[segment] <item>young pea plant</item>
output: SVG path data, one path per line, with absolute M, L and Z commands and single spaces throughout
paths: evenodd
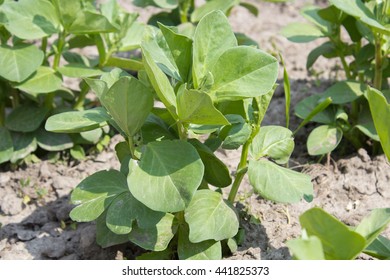
M 389 129 L 379 123 L 381 118 L 375 117 L 376 114 L 384 116 L 386 112 L 386 100 L 390 99 L 387 80 L 389 76 L 389 38 L 390 32 L 389 25 L 389 1 L 350 1 L 330 0 L 330 6 L 325 8 L 311 7 L 305 8 L 302 13 L 312 24 L 296 23 L 287 26 L 282 33 L 293 42 L 303 43 L 324 37 L 329 40 L 313 50 L 309 54 L 306 66 L 309 70 L 320 56 L 327 58 L 338 58 L 341 62 L 347 80 L 337 82 L 321 94 L 310 96 L 295 106 L 296 114 L 306 122 L 310 120 L 322 124 L 313 130 L 309 136 L 307 144 L 309 155 L 321 155 L 333 151 L 339 144 L 344 136 L 356 149 L 367 147 L 368 139 L 375 155 L 380 152 L 378 141 L 381 141 L 384 150 L 388 150 Z M 375 105 L 381 111 L 373 110 L 372 99 L 367 96 L 372 96 L 374 91 L 380 96 L 381 106 L 377 101 Z M 349 35 L 349 41 L 344 38 L 342 31 Z M 367 84 L 371 85 L 375 90 L 369 88 Z
M 57 132 L 79 132 L 112 124 L 126 139 L 115 147 L 122 170 L 100 171 L 83 180 L 72 193 L 71 200 L 76 206 L 69 215 L 76 221 L 83 222 L 97 220 L 97 242 L 104 247 L 130 241 L 151 252 L 139 258 L 220 259 L 222 255 L 222 244 L 233 244 L 239 229 L 239 220 L 233 204 L 240 185 L 246 173 L 255 191 L 263 197 L 274 201 L 286 203 L 298 202 L 303 197 L 309 201 L 312 196 L 312 185 L 309 177 L 278 165 L 287 163 L 294 146 L 291 130 L 276 126 L 260 126 L 274 91 L 278 68 L 278 62 L 273 56 L 253 47 L 239 46 L 226 17 L 221 11 L 214 11 L 201 18 L 192 38 L 179 33 L 177 28 L 159 24 L 160 29 L 148 28 L 141 44 L 144 70 L 138 72 L 138 79 L 118 69 L 102 75 L 100 79 L 85 79 L 98 96 L 103 107 L 77 112 L 67 112 L 50 117 L 46 123 L 46 130 Z M 218 149 L 237 149 L 241 147 L 241 158 L 233 180 L 227 167 L 213 152 Z M 222 189 L 231 186 L 227 201 L 222 194 Z
M 300 221 L 302 228 L 302 237 L 286 242 L 295 259 L 308 260 L 353 260 L 362 252 L 379 259 L 390 259 L 390 240 L 385 237 L 380 235 L 387 227 L 390 223 L 390 208 L 375 209 L 366 217 L 361 222 L 356 228 L 350 228 L 322 209 L 316 207 L 308 210 L 300 216 Z
M 130 14 L 121 9 L 115 0 L 108 1 L 97 8 L 88 0 L 75 0 L 61 1 L 57 0 L 15 1 L 5 0 L 0 3 L 0 62 L 2 66 L 0 72 L 0 164 L 5 162 L 18 163 L 39 148 L 46 151 L 55 152 L 71 149 L 74 154 L 83 147 L 79 145 L 96 145 L 107 132 L 99 128 L 93 131 L 83 132 L 77 135 L 55 134 L 44 130 L 43 125 L 47 117 L 60 112 L 93 107 L 92 101 L 86 99 L 88 88 L 85 82 L 81 82 L 77 91 L 64 85 L 64 78 L 80 79 L 86 77 L 93 77 L 101 75 L 105 67 L 123 67 L 130 70 L 138 70 L 142 65 L 138 60 L 118 57 L 118 53 L 139 47 L 142 31 L 144 26 L 136 22 L 137 14 Z M 95 45 L 99 54 L 98 58 L 83 56 L 75 48 L 82 48 Z

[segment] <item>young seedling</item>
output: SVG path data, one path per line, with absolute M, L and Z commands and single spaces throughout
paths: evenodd
M 233 204 L 240 185 L 246 173 L 255 191 L 263 197 L 274 201 L 288 203 L 297 202 L 303 198 L 310 200 L 313 193 L 311 181 L 308 176 L 280 166 L 288 161 L 294 147 L 292 132 L 286 128 L 275 126 L 260 126 L 274 91 L 278 70 L 278 61 L 270 55 L 253 47 L 239 46 L 226 17 L 220 10 L 208 14 L 200 20 L 192 38 L 180 33 L 177 28 L 159 24 L 161 30 L 147 29 L 141 45 L 144 69 L 138 72 L 138 79 L 118 69 L 103 74 L 100 79 L 85 79 L 99 98 L 103 107 L 77 112 L 67 112 L 50 117 L 46 123 L 46 130 L 65 133 L 85 131 L 111 125 L 121 133 L 125 140 L 116 146 L 117 156 L 121 163 L 121 170 L 100 171 L 83 180 L 72 193 L 71 201 L 77 205 L 70 214 L 73 220 L 83 222 L 97 220 L 97 242 L 104 247 L 130 241 L 151 252 L 141 258 L 221 259 L 222 244 L 236 244 L 233 240 L 239 231 L 239 221 Z M 218 149 L 241 149 L 241 158 L 233 179 L 226 165 L 213 153 Z M 221 189 L 231 186 L 227 200 L 223 197 Z

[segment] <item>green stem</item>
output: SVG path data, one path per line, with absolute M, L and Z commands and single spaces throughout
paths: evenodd
M 349 66 L 348 65 L 345 59 L 345 57 L 343 53 L 341 52 L 340 51 L 339 55 L 341 62 L 343 66 L 343 68 L 345 72 L 347 79 L 351 79 L 353 78 L 350 72 Z
M 42 38 L 41 46 L 41 50 L 46 54 L 47 47 L 48 41 L 47 37 L 43 37 L 45 38 Z
M 63 49 L 65 45 L 65 40 L 66 36 L 65 32 L 62 32 L 58 34 L 57 49 L 54 58 L 53 65 L 53 69 L 55 70 L 59 67 L 60 61 L 62 55 Z
M 99 34 L 95 36 L 95 42 L 99 55 L 99 64 L 100 68 L 104 66 L 109 56 L 107 56 L 106 49 L 102 38 L 100 34 Z
M 243 145 L 240 161 L 238 165 L 236 176 L 229 194 L 228 199 L 231 203 L 234 203 L 239 187 L 247 171 L 247 160 L 249 149 L 249 147 L 252 141 L 251 138 Z
M 180 121 L 179 123 L 178 121 L 177 126 L 178 132 L 180 140 L 184 140 L 186 141 L 188 137 L 187 130 Z
M 44 102 L 46 108 L 50 109 L 49 110 L 53 108 L 53 106 L 55 94 L 56 93 L 52 92 L 47 94 Z
M 84 105 L 85 98 L 88 92 L 88 88 L 87 84 L 83 82 L 81 85 L 80 93 L 75 104 L 73 108 L 77 110 L 82 109 Z
M 19 106 L 20 101 L 19 94 L 16 89 L 12 89 L 11 92 L 12 90 L 11 96 L 12 94 L 12 101 L 11 99 L 12 105 L 12 107 L 15 108 Z
M 381 35 L 378 34 L 375 39 L 375 70 L 374 83 L 374 87 L 379 90 L 381 90 L 382 84 L 382 76 L 383 78 L 382 71 L 382 64 L 383 60 L 382 53 L 382 47 L 381 42 L 382 38 Z
M 130 151 L 132 159 L 136 160 L 140 160 L 139 159 L 136 155 L 135 152 L 136 154 L 134 142 L 132 137 L 131 136 L 127 138 Z

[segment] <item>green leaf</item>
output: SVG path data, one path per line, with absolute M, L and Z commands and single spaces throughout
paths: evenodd
M 249 138 L 251 134 L 252 130 L 251 125 L 246 122 L 241 116 L 237 115 L 226 115 L 231 125 L 225 127 L 220 131 L 219 138 L 223 139 L 222 148 L 225 149 L 238 149 L 242 145 L 246 143 Z
M 136 21 L 132 23 L 132 25 L 128 29 L 125 36 L 121 39 L 120 44 L 120 51 L 123 52 L 139 49 L 141 44 L 142 38 L 144 34 L 147 27 L 147 25 L 143 23 Z
M 221 112 L 217 110 L 213 104 L 211 97 L 203 91 L 193 90 L 189 90 L 185 89 L 185 84 L 179 91 L 177 97 L 177 103 L 178 115 L 181 122 L 185 123 L 189 123 L 207 125 L 229 125 L 228 121 Z
M 80 145 L 76 145 L 70 149 L 70 153 L 73 159 L 81 161 L 85 160 L 86 157 L 85 154 L 84 148 Z
M 131 59 L 113 56 L 110 56 L 105 64 L 105 67 L 116 67 L 121 68 L 125 70 L 134 71 L 138 71 L 143 69 L 143 65 L 142 62 L 136 59 Z
M 381 232 L 385 230 L 390 223 L 390 208 L 383 208 L 381 209 L 376 209 L 372 210 L 370 214 L 362 220 L 360 224 L 356 227 L 355 231 L 361 235 L 366 239 L 366 246 L 368 246 L 379 236 Z
M 75 133 L 92 130 L 106 125 L 110 118 L 105 109 L 101 107 L 90 109 L 83 111 L 76 111 L 66 112 L 54 115 L 48 118 L 45 125 L 45 129 L 52 132 Z
M 310 200 L 313 195 L 313 188 L 310 176 L 279 166 L 267 160 L 254 161 L 250 159 L 248 168 L 248 172 L 250 184 L 254 187 L 255 191 L 263 197 L 276 202 L 289 203 L 295 203 L 300 201 L 303 196 L 306 200 Z
M 219 102 L 225 100 L 234 100 L 252 97 L 257 97 L 268 93 L 273 87 L 277 78 L 278 70 L 278 63 L 275 57 L 252 47 L 246 46 L 241 46 L 229 49 L 222 53 L 210 71 L 214 78 L 214 83 L 210 89 L 211 93 Z
M 222 257 L 222 247 L 220 241 L 208 240 L 197 243 L 192 243 L 189 239 L 188 234 L 189 236 L 189 231 L 187 226 L 181 226 L 179 229 L 179 238 L 177 252 L 178 250 L 178 255 L 180 260 L 220 260 Z
M 389 28 L 382 25 L 376 18 L 376 17 L 368 7 L 360 0 L 349 1 L 341 0 L 330 0 L 330 3 L 337 7 L 337 8 L 350 15 L 358 19 L 372 28 L 383 34 L 390 34 Z
M 182 81 L 184 82 L 189 81 L 190 77 L 192 53 L 192 40 L 185 36 L 173 31 L 172 29 L 167 27 L 162 24 L 159 24 L 160 29 L 165 39 L 171 53 L 174 61 L 178 70 Z
M 331 152 L 336 149 L 340 142 L 343 136 L 343 132 L 340 128 L 330 125 L 322 125 L 317 127 L 310 133 L 307 141 L 307 145 L 308 153 L 313 156 L 326 154 Z
M 297 22 L 296 23 L 292 23 L 282 28 L 281 34 L 287 38 L 289 40 L 296 43 L 306 43 L 317 39 L 325 36 L 321 30 L 317 27 L 310 24 Z
M 11 47 L 4 45 L 0 45 L 0 76 L 10 81 L 21 82 L 27 78 L 36 71 L 41 64 L 44 58 L 44 53 L 34 45 L 20 44 Z
M 88 144 L 96 144 L 101 138 L 103 134 L 103 132 L 101 128 L 98 128 L 93 130 L 82 132 L 80 134 L 81 138 Z
M 315 6 L 307 6 L 303 8 L 301 12 L 304 17 L 319 28 L 321 30 L 323 34 L 332 35 L 332 23 L 328 21 L 323 19 L 319 14 L 320 8 Z
M 102 95 L 100 99 L 103 105 L 108 111 L 121 129 L 130 137 L 136 134 L 142 126 L 152 109 L 154 102 L 153 95 L 145 85 L 135 78 L 131 77 L 122 77 L 115 83 L 112 86 L 109 90 Z
M 5 126 L 10 130 L 20 132 L 31 132 L 37 130 L 46 117 L 49 111 L 46 107 L 37 107 L 33 105 L 26 104 L 18 107 L 11 112 L 8 116 L 5 121 Z
M 128 236 L 127 234 L 123 235 L 119 235 L 114 233 L 107 227 L 106 222 L 106 212 L 103 213 L 103 214 L 99 216 L 96 222 L 96 242 L 103 248 L 105 248 L 120 244 L 125 243 L 129 241 Z
M 144 253 L 136 257 L 136 260 L 171 260 L 175 257 L 173 257 L 174 254 L 170 248 L 168 247 L 166 250 L 162 251 L 153 251 Z
M 244 2 L 242 2 L 240 1 L 239 5 L 245 8 L 252 14 L 256 17 L 258 16 L 259 12 L 257 6 L 256 6 L 250 3 Z
M 195 194 L 191 202 L 185 210 L 185 219 L 189 226 L 190 231 L 189 236 L 189 242 L 196 243 L 212 239 L 218 241 L 230 238 L 236 235 L 238 231 L 239 224 L 237 215 L 232 205 L 227 201 L 225 201 L 220 193 L 209 190 L 198 190 Z
M 300 216 L 300 222 L 303 229 L 305 229 L 308 235 L 318 237 L 321 241 L 324 252 L 325 258 L 331 260 L 350 260 L 355 258 L 365 247 L 365 239 L 359 234 L 350 229 L 345 225 L 334 217 L 318 207 L 310 209 Z
M 294 258 L 300 260 L 325 260 L 324 252 L 323 252 L 321 240 L 316 236 L 309 236 L 311 237 L 304 238 L 300 238 L 287 241 L 287 245 L 289 249 L 290 249 L 292 253 Z
M 390 105 L 387 101 L 385 97 L 381 92 L 377 90 L 372 88 L 368 88 L 367 93 L 367 99 L 368 99 L 371 112 L 373 120 L 381 142 L 382 147 L 388 159 L 390 160 L 390 128 L 388 122 L 390 118 Z
M 155 115 L 150 113 L 141 129 L 143 141 L 144 144 L 155 141 L 158 139 L 165 140 L 172 140 L 178 138 L 173 135 L 168 126 L 165 122 Z
M 109 206 L 116 197 L 122 193 L 128 191 L 126 177 L 118 171 L 114 170 L 110 170 L 108 171 L 100 171 L 93 174 L 82 181 L 78 185 L 72 193 L 71 198 L 71 202 L 77 205 L 70 213 L 70 217 L 74 220 L 80 222 L 87 222 L 92 221 L 99 217 Z
M 330 87 L 324 92 L 322 94 L 322 99 L 329 97 L 332 99 L 332 104 L 346 104 L 354 101 L 363 96 L 366 89 L 365 85 L 358 82 L 352 81 L 342 81 L 338 82 Z
M 137 220 L 139 228 L 149 228 L 154 226 L 164 217 L 165 213 L 160 212 L 156 212 L 148 208 L 133 197 L 133 195 L 128 191 L 117 196 L 110 205 L 107 211 L 107 215 L 106 222 L 108 228 L 113 232 L 117 234 L 126 234 L 131 232 L 132 228 L 133 221 Z
M 234 6 L 239 4 L 241 2 L 238 0 L 214 0 L 212 1 L 208 1 L 204 4 L 196 8 L 191 15 L 191 21 L 194 22 L 198 22 L 205 16 L 211 12 L 218 10 L 222 11 L 225 15 Z
M 204 176 L 205 180 L 210 184 L 217 187 L 222 188 L 229 186 L 231 184 L 232 180 L 230 176 L 230 172 L 226 165 L 222 161 L 216 157 L 212 151 L 205 145 L 196 139 L 190 139 L 189 142 L 196 148 L 199 155 L 205 167 Z
M 147 250 L 157 251 L 161 251 L 165 250 L 177 231 L 178 226 L 174 215 L 166 213 L 156 225 L 152 227 L 144 229 L 134 225 L 132 230 L 129 235 L 129 240 L 139 246 Z
M 153 210 L 164 212 L 175 212 L 182 211 L 190 202 L 195 192 L 202 180 L 204 172 L 204 166 L 195 148 L 189 143 L 179 140 L 170 141 L 152 142 L 146 145 L 138 165 L 128 178 L 128 182 L 130 190 L 134 197 L 142 203 Z
M 361 111 L 359 113 L 357 123 L 355 127 L 358 129 L 367 136 L 372 139 L 379 142 L 380 140 L 377 130 L 376 129 L 370 110 L 369 106 L 366 102 L 362 107 Z
M 32 40 L 42 38 L 57 33 L 60 28 L 59 20 L 54 6 L 47 0 L 37 0 L 33 1 L 27 0 L 21 0 L 17 2 L 10 1 L 5 2 L 0 8 L 0 13 L 4 13 L 6 20 L 4 24 L 8 31 L 12 34 L 22 39 Z
M 27 156 L 34 152 L 37 148 L 37 142 L 34 133 L 19 133 L 13 132 L 11 135 L 13 143 L 14 150 L 11 159 L 11 163 L 15 163 L 19 160 L 23 159 Z
M 66 134 L 61 134 L 49 132 L 42 128 L 40 129 L 39 129 L 36 136 L 38 146 L 47 151 L 62 151 L 73 147 L 73 142 L 71 138 Z
M 208 74 L 222 53 L 229 48 L 237 46 L 237 41 L 226 17 L 221 11 L 213 11 L 202 18 L 199 23 L 194 34 L 193 53 L 193 72 L 192 70 L 194 87 L 199 88 L 203 80 Z
M 326 124 L 331 124 L 335 122 L 336 108 L 333 106 L 328 106 L 332 103 L 331 99 L 326 100 L 326 99 L 321 102 L 322 98 L 322 95 L 312 95 L 300 101 L 295 107 L 295 113 L 299 118 L 307 120 L 306 123 L 310 121 Z
M 260 131 L 254 138 L 250 147 L 250 152 L 253 158 L 256 160 L 266 156 L 270 157 L 280 164 L 287 163 L 293 151 L 294 147 L 293 133 L 288 129 L 280 126 L 265 126 L 261 127 Z
M 177 118 L 176 105 L 176 98 L 175 93 L 167 77 L 158 66 L 155 62 L 151 53 L 148 49 L 148 46 L 144 44 L 141 44 L 141 48 L 142 52 L 145 69 L 151 83 L 159 98 L 164 104 L 174 118 Z
M 0 164 L 8 161 L 11 159 L 13 151 L 13 145 L 12 141 L 11 134 L 5 127 L 0 127 L 0 140 L 1 138 L 0 145 Z
M 311 50 L 307 58 L 306 67 L 307 70 L 309 70 L 314 64 L 320 56 L 322 56 L 326 57 L 335 53 L 335 47 L 333 43 L 329 42 L 326 42 Z
M 98 76 L 104 74 L 101 70 L 88 67 L 82 64 L 72 63 L 65 65 L 57 68 L 57 71 L 63 75 L 68 77 L 77 78 L 82 78 Z
M 390 259 L 390 240 L 386 238 L 383 236 L 378 236 L 366 249 L 365 247 L 364 253 L 365 253 L 380 259 Z
M 40 94 L 54 92 L 54 91 L 62 89 L 62 80 L 61 76 L 57 74 L 54 70 L 49 67 L 44 66 L 40 66 L 35 73 L 26 80 L 21 83 L 16 84 L 14 87 L 33 95 L 36 97 Z

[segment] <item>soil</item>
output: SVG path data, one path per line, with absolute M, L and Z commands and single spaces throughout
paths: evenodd
M 85 177 L 97 171 L 119 167 L 114 151 L 115 144 L 120 140 L 120 136 L 114 136 L 107 150 L 97 155 L 91 155 L 83 162 L 52 162 L 48 160 L 11 170 L 9 165 L 3 165 L 0 170 L 0 259 L 133 259 L 143 251 L 134 245 L 128 244 L 102 249 L 95 242 L 95 223 L 73 223 L 69 217 L 69 213 L 73 206 L 69 202 L 69 196 L 73 188 Z M 313 206 L 322 207 L 348 225 L 354 226 L 374 208 L 390 207 L 390 167 L 384 156 L 371 158 L 364 149 L 350 156 L 322 164 L 314 162 L 318 159 L 307 156 L 305 145 L 306 129 L 296 136 L 296 148 L 290 163 L 295 168 L 311 176 L 314 186 L 315 198 L 311 203 L 303 202 L 293 205 L 275 204 L 253 194 L 246 178 L 238 195 L 237 207 L 240 212 L 241 224 L 245 231 L 245 239 L 236 252 L 228 259 L 290 259 L 291 255 L 285 244 L 289 240 L 300 235 L 299 215 Z M 260 14 L 257 18 L 241 7 L 233 9 L 230 19 L 235 31 L 244 33 L 256 40 L 264 50 L 274 53 L 279 52 L 283 55 L 291 81 L 292 95 L 292 104 L 295 104 L 305 96 L 322 91 L 341 75 L 338 71 L 339 67 L 336 60 L 320 60 L 315 66 L 315 75 L 309 75 L 305 68 L 306 58 L 311 49 L 322 42 L 295 44 L 288 41 L 279 34 L 282 27 L 291 22 L 303 20 L 298 11 L 303 5 L 316 3 L 321 5 L 324 1 L 308 1 L 298 0 L 291 4 L 276 4 L 252 0 L 254 4 L 259 7 Z M 283 87 L 278 87 L 263 124 L 285 125 Z M 236 167 L 239 159 L 239 151 L 224 153 L 217 151 L 218 155 L 233 171 Z M 126 9 L 142 12 L 141 19 L 145 21 L 153 9 L 147 9 L 146 12 L 127 4 Z M 292 115 L 291 126 L 294 130 L 298 122 Z M 382 234 L 390 239 L 390 228 Z

